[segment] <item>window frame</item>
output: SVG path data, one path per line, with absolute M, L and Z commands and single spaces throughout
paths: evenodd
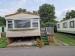
M 7 22 L 9 23 L 6 25 L 8 25 L 8 29 L 13 29 L 13 21 L 12 20 L 8 20 Z M 12 27 L 9 27 L 9 25 L 12 25 Z M 12 22 L 10 24 L 9 21 L 10 21 Z
M 73 20 L 69 22 L 69 27 L 71 28 L 75 28 L 74 23 L 75 25 L 75 21 Z M 72 24 L 73 24 L 73 25 L 72 26 Z
M 30 24 L 30 27 L 19 27 L 21 28 L 15 27 L 15 19 L 14 21 L 14 28 L 20 29 L 23 28 L 21 29 L 26 28 L 31 28 L 31 20 L 29 20 Z M 28 22 L 28 19 L 27 20 Z M 21 19 L 21 21 L 22 21 L 22 20 Z
M 23 29 L 30 29 L 39 28 L 40 27 L 39 24 L 39 19 L 38 18 L 36 19 L 32 18 L 34 19 L 26 19 L 24 20 L 29 20 L 30 22 L 30 27 L 20 28 L 16 28 L 15 25 L 15 20 L 7 20 L 7 25 L 8 30 L 12 30 Z M 37 27 L 32 25 L 35 25 L 32 23 L 37 23 L 39 25 Z M 12 24 L 12 28 L 8 28 L 9 27 L 8 24 Z M 8 21 L 11 21 L 13 23 L 8 23 Z M 22 19 L 17 19 L 20 20 Z
M 57 28 L 60 28 L 60 24 L 57 24 Z
M 39 22 L 38 21 L 40 20 L 36 19 L 32 19 L 32 23 L 32 28 L 38 28 L 39 26 Z M 34 26 L 33 24 L 36 23 L 37 23 L 37 26 Z
M 63 24 L 63 28 L 68 28 L 68 27 L 67 24 L 68 26 L 67 22 L 64 22 Z

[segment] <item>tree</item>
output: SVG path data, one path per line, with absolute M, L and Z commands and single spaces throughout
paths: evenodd
M 26 9 L 22 9 L 23 12 L 26 12 Z
M 5 18 L 0 16 L 0 26 L 5 26 L 6 25 L 6 21 Z
M 55 7 L 53 5 L 47 4 L 43 4 L 43 5 L 39 7 L 39 11 L 38 12 L 40 16 L 41 20 L 41 23 L 45 25 L 46 24 L 48 23 L 49 25 L 49 22 L 54 22 L 55 20 L 53 19 L 57 18 L 55 16 Z
M 37 11 L 33 11 L 33 14 L 38 14 L 38 12 Z
M 75 18 L 75 10 L 70 10 L 72 11 L 69 11 L 66 13 L 65 18 L 62 19 L 65 20 L 72 18 Z
M 71 10 L 70 15 L 71 18 L 75 18 L 75 10 Z
M 25 12 L 26 12 L 26 9 L 19 8 L 17 11 L 18 13 Z

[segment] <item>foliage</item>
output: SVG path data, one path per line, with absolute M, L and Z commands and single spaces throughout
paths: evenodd
M 0 48 L 4 48 L 7 47 L 7 38 L 6 37 L 2 37 L 1 39 L 0 37 Z
M 5 18 L 0 16 L 0 26 L 5 26 L 6 25 L 6 21 Z
M 65 16 L 66 17 L 62 19 L 64 20 L 71 19 L 71 18 L 75 18 L 75 10 L 70 10 L 72 11 L 68 11 Z
M 43 24 L 46 24 L 48 22 L 54 22 L 55 20 L 53 19 L 57 18 L 55 16 L 55 7 L 53 5 L 47 4 L 43 4 L 43 5 L 39 7 L 39 11 L 38 12 L 40 16 L 41 20 L 42 25 Z
M 38 12 L 37 11 L 33 11 L 33 14 L 38 14 Z
M 17 11 L 18 13 L 22 12 L 26 12 L 26 9 L 19 8 Z

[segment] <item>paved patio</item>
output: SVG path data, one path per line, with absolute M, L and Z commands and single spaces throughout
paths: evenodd
M 34 48 L 30 47 L 32 48 L 8 48 L 0 49 L 0 56 L 75 56 L 75 47 L 71 47 L 73 46 L 69 47 L 46 47 L 40 48 L 36 47 L 38 48 L 32 47 Z

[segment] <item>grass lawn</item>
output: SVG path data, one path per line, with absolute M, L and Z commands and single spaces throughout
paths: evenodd
M 71 46 L 75 46 L 75 35 L 66 34 L 62 33 L 55 33 L 55 36 L 57 40 L 58 40 Z
M 0 37 L 0 48 L 4 48 L 7 47 L 7 38 L 6 37 L 2 37 L 1 39 Z

